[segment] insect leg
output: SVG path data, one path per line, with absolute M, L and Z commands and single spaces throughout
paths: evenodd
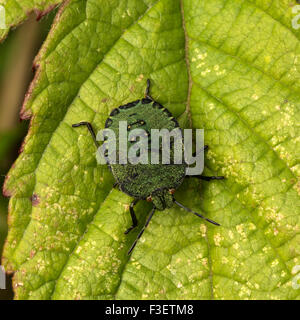
M 85 126 L 83 125 L 87 126 L 88 129 L 90 133 L 97 148 L 99 147 L 99 144 L 97 140 L 96 139 L 96 135 L 92 127 L 91 123 L 87 122 L 79 122 L 81 123 L 73 124 L 72 123 L 72 127 L 74 127 Z
M 138 222 L 133 208 L 139 200 L 140 199 L 135 199 L 131 202 L 130 207 L 130 212 L 132 221 L 132 225 L 123 233 L 127 234 L 133 229 L 137 226 Z
M 201 218 L 215 225 L 220 226 L 220 224 L 208 218 L 207 218 L 200 214 L 194 211 L 189 208 L 185 207 L 185 206 L 178 202 L 174 199 L 174 202 L 180 207 L 187 211 L 192 213 Z
M 145 97 L 151 100 L 153 100 L 153 99 L 150 95 L 150 79 L 147 79 L 147 85 L 145 93 Z
M 208 149 L 208 145 L 203 145 L 205 146 L 201 149 L 203 150 L 200 150 L 200 152 L 205 151 Z M 193 152 L 192 156 L 195 157 L 196 156 L 196 152 L 197 151 Z
M 119 187 L 118 186 L 118 184 L 120 183 L 116 182 L 113 184 L 113 188 Z
M 223 176 L 206 176 L 198 175 L 195 175 L 191 176 L 185 176 L 188 178 L 194 178 L 192 177 L 207 181 L 216 180 L 221 180 L 226 178 Z M 204 145 L 203 149 L 200 152 L 204 151 L 208 149 L 208 145 Z M 194 151 L 193 156 L 196 156 L 196 152 L 195 153 Z
M 136 239 L 132 245 L 128 252 L 128 255 L 131 254 L 132 251 L 136 245 L 138 240 L 139 240 L 142 235 L 144 231 L 148 225 L 155 211 L 155 207 L 153 207 L 152 211 L 150 213 L 144 226 L 140 232 L 139 233 Z
M 222 180 L 226 178 L 223 176 L 210 176 L 194 175 L 187 175 L 186 178 L 197 178 L 201 180 L 209 181 L 214 180 Z
M 201 180 L 209 181 L 214 180 L 222 180 L 226 178 L 223 176 L 204 176 L 201 175 L 197 176 L 193 176 L 199 178 Z

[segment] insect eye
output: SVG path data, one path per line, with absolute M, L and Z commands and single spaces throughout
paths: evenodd
M 152 200 L 152 197 L 150 196 L 148 196 L 146 200 L 149 202 L 153 201 Z

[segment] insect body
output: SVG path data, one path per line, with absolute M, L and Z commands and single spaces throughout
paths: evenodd
M 187 163 L 176 164 L 172 163 L 168 164 L 162 164 L 161 161 L 157 164 L 153 164 L 149 163 L 145 164 L 140 163 L 134 164 L 129 163 L 125 164 L 108 164 L 116 181 L 115 185 L 118 185 L 120 190 L 134 198 L 130 206 L 130 212 L 132 220 L 132 226 L 124 232 L 127 234 L 136 227 L 138 223 L 133 207 L 140 200 L 145 200 L 153 202 L 153 208 L 144 226 L 138 235 L 128 252 L 130 254 L 149 223 L 156 209 L 157 210 L 163 210 L 171 207 L 175 204 L 215 225 L 219 224 L 184 206 L 175 200 L 174 195 L 175 190 L 180 186 L 186 176 Z M 172 115 L 170 111 L 157 102 L 149 95 L 150 81 L 147 79 L 147 86 L 145 94 L 145 98 L 121 106 L 111 111 L 110 116 L 106 119 L 105 127 L 111 129 L 118 135 L 120 121 L 127 121 L 127 131 L 129 132 L 134 129 L 143 129 L 148 138 L 148 144 L 151 144 L 151 129 L 166 129 L 170 131 L 179 127 L 177 120 Z M 96 146 L 99 147 L 99 145 L 91 124 L 87 122 L 81 122 L 73 125 L 73 127 L 86 126 L 91 134 Z M 223 179 L 224 177 L 191 176 L 208 181 L 216 179 Z M 174 152 L 174 145 L 172 145 L 170 150 L 173 155 Z M 129 146 L 132 142 L 128 141 Z

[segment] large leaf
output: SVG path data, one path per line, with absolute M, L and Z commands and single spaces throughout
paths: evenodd
M 10 271 L 16 271 L 14 279 L 16 298 L 69 299 L 222 299 L 298 299 L 300 291 L 293 288 L 293 267 L 300 264 L 299 227 L 299 151 L 300 49 L 299 42 L 300 32 L 292 28 L 291 1 L 187 0 L 126 0 L 73 0 L 61 9 L 55 24 L 36 61 L 40 68 L 26 98 L 22 113 L 23 118 L 31 117 L 31 125 L 22 153 L 9 174 L 5 187 L 6 194 L 11 195 L 10 206 L 9 232 L 3 261 Z M 205 142 L 210 146 L 206 161 L 205 174 L 224 174 L 227 180 L 208 183 L 191 179 L 178 190 L 176 197 L 186 205 L 221 223 L 221 227 L 213 226 L 176 207 L 156 214 L 130 257 L 125 254 L 139 230 L 125 237 L 124 231 L 130 224 L 129 207 L 130 197 L 112 188 L 113 179 L 106 167 L 96 165 L 94 144 L 85 128 L 73 129 L 70 124 L 83 120 L 91 121 L 96 129 L 102 129 L 111 108 L 142 97 L 147 77 L 153 81 L 152 96 L 170 109 L 175 116 L 188 112 L 194 128 L 205 128 Z M 142 203 L 137 206 L 140 229 L 150 208 Z

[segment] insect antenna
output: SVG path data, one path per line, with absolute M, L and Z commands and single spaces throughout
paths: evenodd
M 200 214 L 194 211 L 189 208 L 185 207 L 185 206 L 178 202 L 174 199 L 174 202 L 180 207 L 187 211 L 192 213 L 201 218 L 215 225 L 220 226 L 220 224 L 208 218 L 207 218 Z
M 147 79 L 147 86 L 145 92 L 145 97 L 149 99 L 154 101 L 155 100 L 151 97 L 150 92 L 150 79 Z
M 136 245 L 138 240 L 139 240 L 142 235 L 144 231 L 148 225 L 151 219 L 154 214 L 155 210 L 155 207 L 153 207 L 152 211 L 150 213 L 144 226 L 139 233 L 136 239 L 133 243 L 127 254 L 130 255 L 133 250 L 134 249 Z
M 90 133 L 97 148 L 99 148 L 100 145 L 99 144 L 97 140 L 96 135 L 91 124 L 91 123 L 84 121 L 79 123 L 73 124 L 72 123 L 72 127 L 87 126 L 88 129 Z

